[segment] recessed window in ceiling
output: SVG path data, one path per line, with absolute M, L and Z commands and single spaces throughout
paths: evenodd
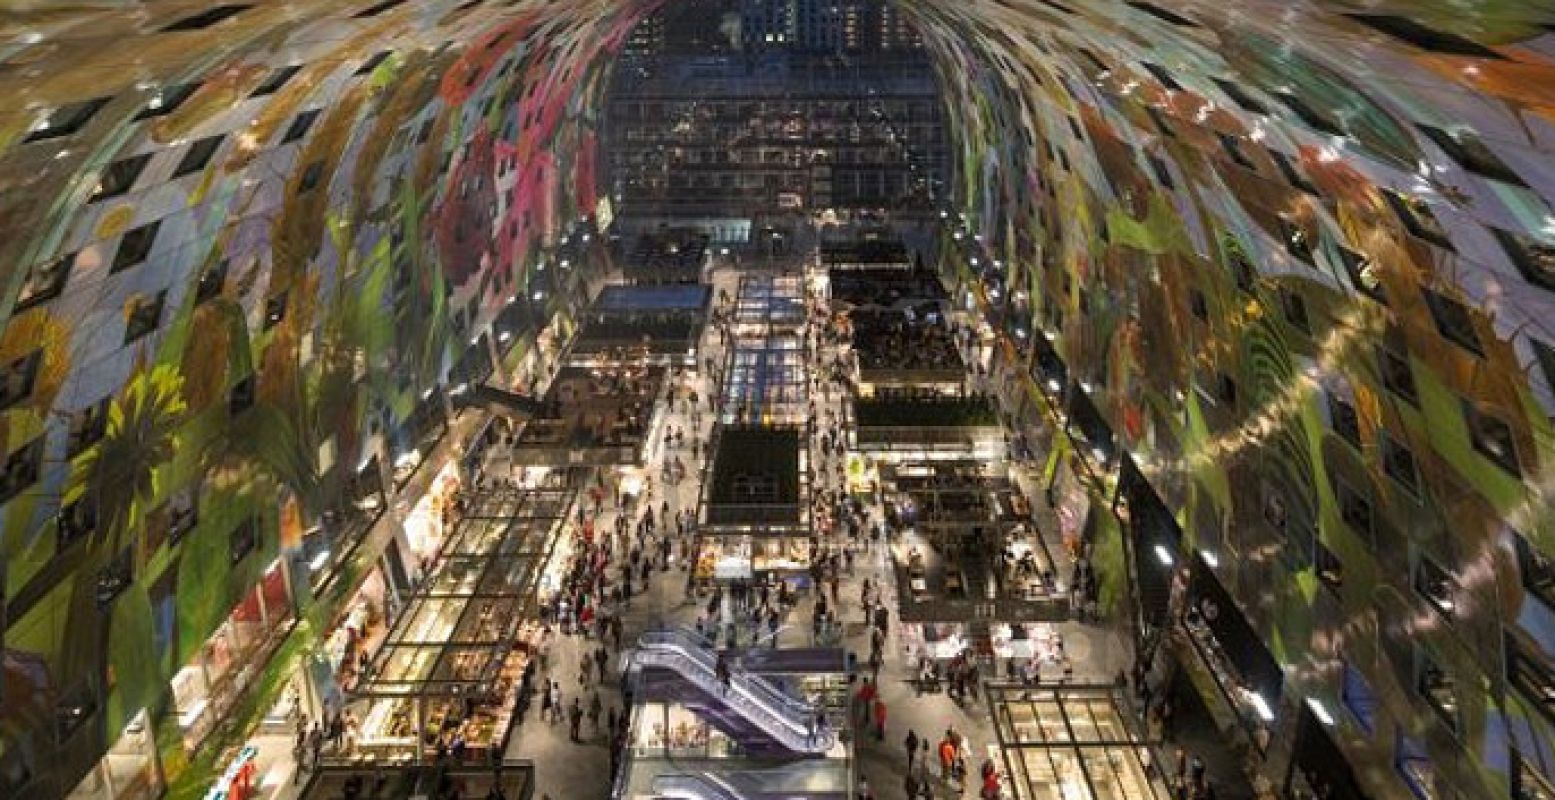
M 1387 15 L 1346 14 L 1352 19 L 1375 30 L 1424 50 L 1435 53 L 1495 59 L 1503 58 L 1498 53 L 1459 35 L 1430 28 L 1406 17 Z
M 163 32 L 176 32 L 201 30 L 212 26 L 235 16 L 253 6 L 244 4 L 228 4 L 215 6 L 196 14 L 182 19 L 163 28 Z
M 35 126 L 24 141 L 35 142 L 64 137 L 75 133 L 87 124 L 90 120 L 111 98 L 100 97 L 93 99 L 69 104 L 55 108 L 43 121 Z

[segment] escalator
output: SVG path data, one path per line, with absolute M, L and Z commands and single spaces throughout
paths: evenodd
M 672 671 L 771 738 L 789 752 L 819 755 L 829 751 L 836 739 L 834 731 L 827 730 L 812 738 L 808 731 L 817 711 L 812 705 L 789 695 L 761 675 L 734 668 L 727 688 L 717 675 L 717 657 L 708 642 L 692 632 L 679 629 L 644 633 L 633 656 L 634 665 Z
M 652 788 L 656 796 L 663 798 L 673 798 L 677 800 L 742 800 L 745 796 L 722 778 L 708 773 L 681 773 L 656 776 L 653 780 Z

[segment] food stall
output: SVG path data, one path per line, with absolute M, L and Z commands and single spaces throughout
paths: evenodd
M 566 489 L 498 489 L 473 499 L 427 579 L 410 598 L 363 681 L 351 693 L 363 721 L 353 756 L 393 760 L 425 760 L 442 751 L 463 750 L 466 758 L 481 758 L 506 747 L 514 698 L 522 671 L 538 644 L 540 628 L 535 613 L 541 571 L 560 534 L 575 493 Z

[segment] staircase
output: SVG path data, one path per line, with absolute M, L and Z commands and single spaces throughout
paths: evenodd
M 717 678 L 717 657 L 706 640 L 687 630 L 666 630 L 646 633 L 640 639 L 632 660 L 637 666 L 658 668 L 674 671 L 712 697 L 720 700 L 726 707 L 763 731 L 791 752 L 819 755 L 830 750 L 835 741 L 835 733 L 829 730 L 812 738 L 808 733 L 817 710 L 810 704 L 789 695 L 760 675 L 731 668 L 731 678 L 727 686 Z

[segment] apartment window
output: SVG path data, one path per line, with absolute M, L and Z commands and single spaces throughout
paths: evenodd
M 17 359 L 6 365 L 0 373 L 0 411 L 30 398 L 42 359 L 42 350 L 39 348 Z
M 133 583 L 133 549 L 127 546 L 107 564 L 97 572 L 95 591 L 95 603 L 99 610 L 107 609 L 118 596 Z
M 8 502 L 37 482 L 39 476 L 44 444 L 44 436 L 39 436 L 9 455 L 5 461 L 3 473 L 0 473 L 0 503 Z
M 1345 15 L 1361 24 L 1420 49 L 1433 53 L 1492 59 L 1502 59 L 1497 52 L 1456 34 L 1442 31 L 1425 26 L 1408 17 L 1389 15 L 1354 14 Z
M 116 273 L 144 262 L 149 255 L 159 230 L 160 220 L 128 231 L 122 238 L 111 265 L 110 272 Z
M 1346 133 L 1336 122 L 1312 107 L 1301 96 L 1288 92 L 1274 92 L 1274 96 L 1278 99 L 1310 128 L 1332 136 L 1342 136 Z
M 1164 188 L 1171 190 L 1175 189 L 1175 185 L 1167 165 L 1162 159 L 1152 155 L 1148 159 L 1155 174 L 1158 180 Z
M 1312 238 L 1305 227 L 1282 216 L 1280 220 L 1281 233 L 1288 253 L 1310 266 L 1314 264 L 1314 258 Z
M 1253 294 L 1255 289 L 1257 272 L 1241 248 L 1239 242 L 1228 249 L 1226 261 L 1231 270 L 1237 288 L 1245 294 Z
M 255 401 L 255 379 L 254 375 L 249 375 L 233 385 L 229 393 L 229 414 L 236 415 L 252 407 Z
M 282 292 L 269 298 L 265 306 L 264 330 L 270 330 L 285 319 L 287 308 L 287 292 Z
M 1515 748 L 1512 753 L 1512 787 L 1511 794 L 1512 800 L 1555 800 L 1555 784 L 1538 767 L 1531 763 Z
M 299 114 L 291 123 L 283 137 L 282 144 L 293 142 L 303 138 L 321 113 L 320 109 L 310 109 Z
M 195 301 L 197 305 L 218 296 L 222 291 L 229 268 L 229 260 L 223 260 L 206 268 L 201 275 L 196 290 Z
M 238 524 L 231 533 L 229 541 L 231 563 L 235 565 L 256 549 L 260 539 L 260 518 L 251 516 Z
M 1308 314 L 1304 299 L 1299 293 L 1287 288 L 1282 288 L 1279 293 L 1280 303 L 1284 317 L 1289 324 L 1304 334 L 1309 335 L 1312 333 Z
M 1373 530 L 1373 513 L 1371 501 L 1342 479 L 1336 479 L 1335 488 L 1336 499 L 1338 503 L 1342 521 L 1369 540 Z
M 1414 588 L 1417 594 L 1442 615 L 1449 618 L 1454 616 L 1460 587 L 1452 574 L 1428 557 L 1422 555 L 1418 561 L 1415 572 Z
M 1337 248 L 1341 262 L 1353 288 L 1380 304 L 1386 305 L 1388 301 L 1374 262 L 1366 256 L 1341 246 Z
M 200 139 L 190 144 L 173 173 L 172 178 L 178 178 L 204 170 L 220 146 L 224 138 L 223 134 Z
M 1340 696 L 1341 702 L 1353 717 L 1360 728 L 1368 734 L 1374 733 L 1379 702 L 1363 673 L 1347 661 L 1343 666 Z
M 354 18 L 361 19 L 375 17 L 404 3 L 406 0 L 383 0 L 383 1 L 360 11 L 353 15 Z
M 251 93 L 249 97 L 258 97 L 267 96 L 275 93 L 294 77 L 301 69 L 301 65 L 290 65 L 274 69 L 266 79 Z
M 377 52 L 360 66 L 355 72 L 356 75 L 365 75 L 371 72 L 388 59 L 392 52 L 387 50 Z
M 174 32 L 203 30 L 230 18 L 250 8 L 250 5 L 240 4 L 227 4 L 214 6 L 199 13 L 182 19 L 163 28 L 163 32 Z
M 64 691 L 54 708 L 56 742 L 63 745 L 90 720 L 95 716 L 99 706 L 98 700 L 90 685 L 85 682 Z
M 1418 396 L 1411 368 L 1406 357 L 1387 347 L 1379 346 L 1377 350 L 1378 367 L 1383 385 L 1395 395 L 1413 405 L 1418 405 Z
M 1472 317 L 1468 309 L 1461 303 L 1429 289 L 1422 289 L 1422 294 L 1438 330 L 1443 336 L 1476 355 L 1484 356 L 1483 349 L 1475 329 Z
M 1523 644 L 1518 635 L 1506 630 L 1503 634 L 1508 680 L 1536 705 L 1545 716 L 1555 722 L 1555 672 L 1540 653 L 1538 647 Z
M 89 537 L 96 532 L 98 523 L 96 504 L 89 499 L 93 495 L 89 494 L 62 507 L 56 518 L 56 552 L 62 552 L 75 542 Z
M 1521 477 L 1512 430 L 1508 424 L 1496 416 L 1481 410 L 1472 402 L 1465 399 L 1461 404 L 1472 445 L 1476 451 L 1514 476 Z
M 309 192 L 317 187 L 323 175 L 325 164 L 324 160 L 320 159 L 308 164 L 303 173 L 298 190 L 299 194 Z
M 1213 80 L 1219 88 L 1238 105 L 1245 110 L 1258 115 L 1268 115 L 1268 108 L 1245 90 L 1240 84 L 1228 79 L 1217 78 Z
M 1418 693 L 1437 714 L 1448 727 L 1457 731 L 1459 703 L 1455 678 L 1434 661 L 1425 650 L 1416 645 L 1416 688 Z
M 67 442 L 67 458 L 73 458 L 101 440 L 106 431 L 108 414 L 111 398 L 105 397 L 96 403 L 71 414 Z
M 156 330 L 159 324 L 165 301 L 166 289 L 153 295 L 134 295 L 125 304 L 126 326 L 123 344 L 129 344 Z
M 1347 398 L 1328 391 L 1327 396 L 1330 422 L 1336 434 L 1358 449 L 1362 446 L 1360 430 L 1357 412 L 1352 402 Z
M 88 202 L 94 202 L 121 196 L 129 192 L 151 158 L 151 154 L 141 154 L 113 162 L 103 170 L 91 197 Z
M 1336 591 L 1343 586 L 1343 567 L 1342 563 L 1335 554 L 1320 541 L 1316 544 L 1315 563 L 1315 571 L 1317 576 L 1323 584 Z
M 161 117 L 172 113 L 200 88 L 201 84 L 197 82 L 176 85 L 160 88 L 149 98 L 146 106 L 136 115 L 135 120 L 143 120 Z
M 1522 584 L 1525 589 L 1535 595 L 1547 605 L 1555 609 L 1555 562 L 1538 550 L 1521 534 L 1514 533 Z
M 1427 203 L 1412 196 L 1407 196 L 1391 190 L 1384 190 L 1383 196 L 1397 216 L 1412 235 L 1449 250 L 1455 249 L 1446 231 Z
M 1535 358 L 1544 374 L 1546 383 L 1553 392 L 1555 392 L 1555 348 L 1539 340 L 1531 338 L 1527 340 L 1534 353 Z
M 1141 65 L 1155 77 L 1162 85 L 1171 90 L 1176 91 L 1181 91 L 1183 87 L 1176 81 L 1174 76 L 1162 66 L 1149 62 L 1142 62 Z
M 1497 156 L 1475 135 L 1467 131 L 1448 132 L 1431 126 L 1418 125 L 1419 129 L 1424 133 L 1461 167 L 1474 174 L 1513 185 L 1527 187 L 1526 182 Z
M 1399 731 L 1396 737 L 1394 769 L 1418 800 L 1437 800 L 1436 775 L 1434 765 L 1428 752 L 1421 741 Z
M 1390 477 L 1414 494 L 1418 494 L 1420 486 L 1416 463 L 1411 451 L 1384 431 L 1381 437 L 1381 459 L 1384 472 Z
M 1166 9 L 1144 0 L 1129 0 L 1129 5 L 1135 8 L 1158 18 L 1173 25 L 1184 27 L 1199 27 L 1193 21 Z
M 1215 377 L 1215 397 L 1216 401 L 1229 407 L 1235 407 L 1237 400 L 1237 386 L 1234 380 L 1227 374 L 1223 372 L 1218 372 Z
M 1241 150 L 1239 141 L 1233 136 L 1222 133 L 1217 133 L 1217 137 L 1224 151 L 1235 163 L 1248 170 L 1256 172 L 1256 167 L 1245 155 Z
M 1491 228 L 1508 257 L 1526 280 L 1545 289 L 1555 291 L 1555 246 L 1515 233 L 1497 228 Z
M 28 143 L 65 137 L 74 134 L 83 128 L 100 109 L 110 101 L 110 97 L 101 97 L 57 107 L 40 123 L 31 130 L 24 141 Z
M 1289 185 L 1305 193 L 1313 195 L 1319 194 L 1317 188 L 1300 173 L 1285 154 L 1272 148 L 1265 148 L 1265 151 L 1276 164 Z
M 165 529 L 167 540 L 170 546 L 176 546 L 186 534 L 194 529 L 198 522 L 197 492 L 192 488 L 187 488 L 173 494 L 160 510 L 160 521 Z
M 35 264 L 29 269 L 13 308 L 13 314 L 57 298 L 63 291 L 76 258 L 76 254 L 72 253 L 49 261 Z

